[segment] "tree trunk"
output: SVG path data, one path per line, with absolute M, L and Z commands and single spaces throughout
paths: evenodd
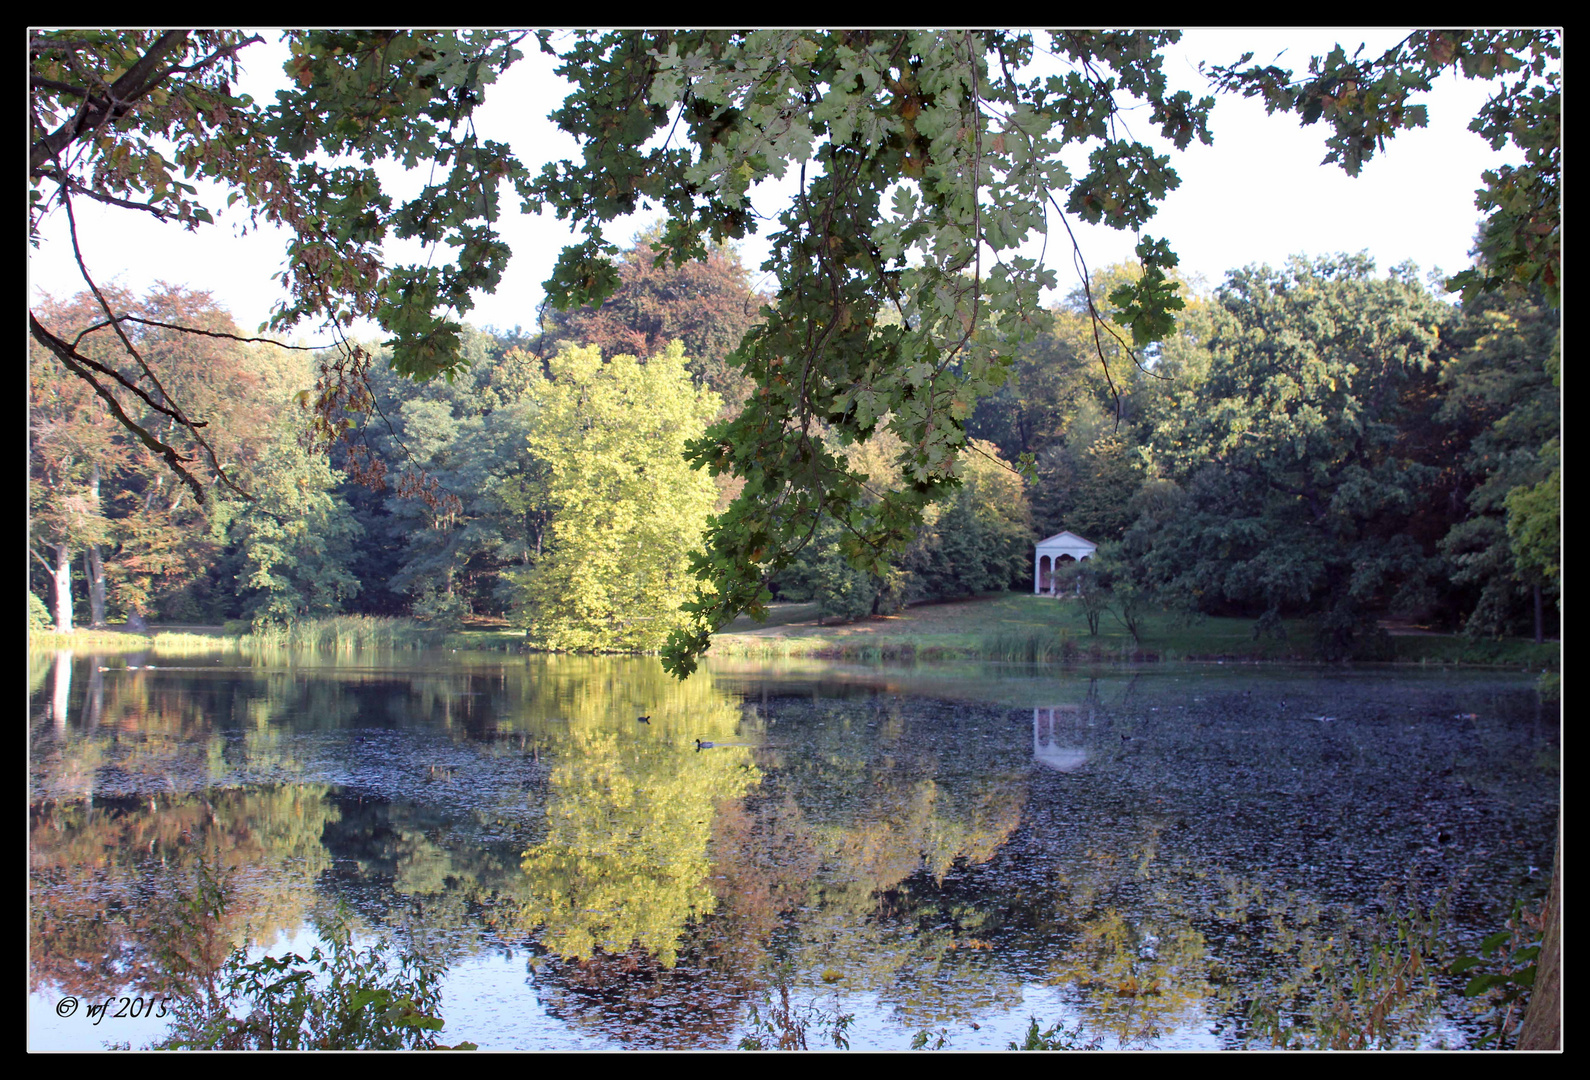
M 70 588 L 71 572 L 71 561 L 68 546 L 64 543 L 54 546 L 56 556 L 55 567 L 51 574 L 54 592 L 56 633 L 71 633 L 73 629 L 72 601 Z
M 1559 824 L 1551 883 L 1547 900 L 1546 922 L 1530 1001 L 1523 1022 L 1518 1045 L 1519 1050 L 1543 1050 L 1556 1051 L 1561 1049 L 1561 997 L 1560 974 L 1561 946 L 1560 883 L 1562 872 L 1561 828 Z
M 1542 590 L 1540 584 L 1533 585 L 1535 644 L 1543 644 L 1544 640 L 1543 633 L 1543 609 Z
M 103 561 L 99 544 L 89 544 L 85 552 L 85 573 L 89 598 L 91 627 L 98 629 L 105 625 L 105 591 Z M 93 510 L 96 515 L 100 513 L 100 468 L 97 462 L 92 467 L 90 488 Z
M 102 552 L 98 544 L 88 546 L 85 552 L 85 566 L 90 606 L 91 626 L 97 629 L 105 626 L 105 590 L 104 567 Z

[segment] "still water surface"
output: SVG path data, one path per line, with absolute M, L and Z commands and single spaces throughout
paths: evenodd
M 881 667 L 710 663 L 680 686 L 652 660 L 406 653 L 332 657 L 293 654 L 119 657 L 31 655 L 30 1048 L 96 1048 L 112 1040 L 140 1046 L 163 1033 L 158 1021 L 55 1015 L 63 995 L 97 1000 L 147 987 L 160 899 L 189 886 L 200 854 L 231 868 L 238 891 L 227 926 L 278 951 L 313 947 L 309 918 L 341 899 L 363 927 L 447 962 L 444 1042 L 470 1040 L 484 1049 L 731 1049 L 746 1032 L 750 1009 L 779 999 L 852 1016 L 853 1048 L 905 1049 L 917 1031 L 943 1032 L 951 1049 L 1002 1048 L 1035 1017 L 1081 1026 L 1108 1049 L 1260 1046 L 1248 1016 L 1256 1000 L 1305 1011 L 1311 974 L 1376 919 L 1388 884 L 1422 905 L 1449 895 L 1448 941 L 1469 944 L 1499 926 L 1514 898 L 1538 890 L 1549 871 L 1558 793 L 1558 723 L 1526 675 L 1212 665 L 1076 670 L 1000 665 Z M 1402 1025 L 1405 1045 L 1463 1047 L 1478 1035 L 1471 1004 L 1450 991 Z

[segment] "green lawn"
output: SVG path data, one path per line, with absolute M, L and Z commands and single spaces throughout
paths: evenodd
M 763 625 L 741 616 L 714 640 L 715 656 L 798 656 L 1023 659 L 1247 659 L 1307 661 L 1316 659 L 1311 628 L 1305 620 L 1287 620 L 1285 639 L 1254 639 L 1252 619 L 1207 618 L 1190 621 L 1162 611 L 1148 614 L 1140 625 L 1141 645 L 1135 647 L 1127 630 L 1107 612 L 1101 619 L 1097 636 L 1090 634 L 1081 606 L 1073 601 L 1025 594 L 1000 593 L 967 600 L 921 605 L 892 616 L 874 617 L 847 624 L 819 625 L 815 604 L 773 604 Z M 1396 635 L 1391 638 L 1395 661 L 1513 665 L 1557 670 L 1560 651 L 1555 643 L 1537 646 L 1528 640 L 1474 641 L 1459 635 Z
M 1165 612 L 1150 612 L 1141 623 L 1142 645 L 1134 645 L 1126 628 L 1106 612 L 1093 636 L 1077 602 L 1021 593 L 1000 593 L 972 599 L 920 605 L 900 613 L 843 624 L 821 625 L 815 604 L 774 604 L 762 625 L 742 616 L 715 638 L 711 654 L 720 657 L 882 659 L 897 658 L 1031 661 L 1160 659 L 1165 660 L 1228 659 L 1287 661 L 1317 661 L 1311 628 L 1305 620 L 1286 621 L 1286 639 L 1254 639 L 1252 619 L 1202 618 L 1191 622 Z M 114 630 L 30 634 L 30 648 L 112 652 L 157 648 L 167 654 L 249 646 L 385 647 L 439 647 L 477 651 L 520 651 L 524 632 L 497 627 L 443 633 L 406 620 L 348 616 L 309 621 L 298 633 L 240 638 L 230 627 L 153 627 L 148 634 Z M 1399 632 L 1390 638 L 1393 662 L 1506 666 L 1559 672 L 1561 647 L 1553 641 L 1539 646 L 1526 639 L 1476 640 L 1459 635 Z

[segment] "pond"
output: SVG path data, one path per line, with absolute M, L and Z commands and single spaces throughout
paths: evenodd
M 278 952 L 315 944 L 311 917 L 345 903 L 364 941 L 378 933 L 445 965 L 442 1039 L 496 1049 L 732 1049 L 784 1002 L 808 1020 L 810 1048 L 830 1047 L 834 1019 L 846 1014 L 853 1049 L 907 1049 L 920 1031 L 951 1049 L 1003 1049 L 1037 1017 L 1113 1049 L 1268 1047 L 1266 1017 L 1307 1039 L 1327 1005 L 1320 973 L 1360 971 L 1396 915 L 1442 906 L 1441 941 L 1468 951 L 1549 877 L 1559 792 L 1558 717 L 1524 673 L 1165 665 L 1090 670 L 998 665 L 890 667 L 712 662 L 679 685 L 653 660 L 414 652 L 344 656 L 231 652 L 191 657 L 30 655 L 30 1049 L 84 1049 L 159 1038 L 162 1021 L 66 1012 L 61 1000 L 137 995 L 153 983 L 154 945 L 175 893 L 192 888 L 200 858 L 226 869 L 235 888 L 223 932 Z M 1398 1014 L 1392 1045 L 1463 1048 L 1484 1030 L 1450 977 Z

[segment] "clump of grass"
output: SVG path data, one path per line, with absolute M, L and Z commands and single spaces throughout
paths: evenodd
M 1068 631 L 1045 628 L 1034 630 L 1002 630 L 985 638 L 978 649 L 982 658 L 1005 662 L 1050 663 L 1072 660 L 1077 656 L 1077 649 Z
M 336 652 L 349 652 L 367 649 L 414 649 L 440 645 L 447 631 L 402 618 L 339 615 L 302 620 L 283 626 L 258 626 L 239 640 L 244 646 L 307 649 Z
M 722 658 L 756 659 L 763 660 L 813 656 L 830 646 L 828 642 L 820 638 L 799 639 L 738 637 L 730 635 L 720 637 L 714 640 L 711 651 L 712 655 Z

